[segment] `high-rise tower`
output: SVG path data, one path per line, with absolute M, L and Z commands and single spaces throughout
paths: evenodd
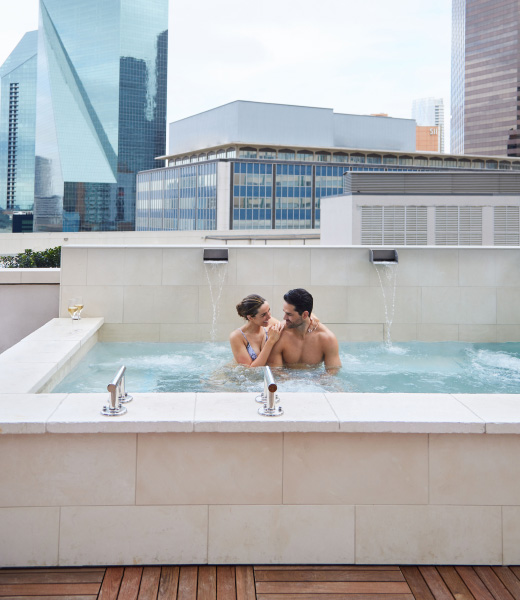
M 168 25 L 168 0 L 40 0 L 36 141 L 35 206 L 34 231 L 77 231 L 133 229 L 135 224 L 135 198 L 136 172 L 156 166 L 154 158 L 165 153 Z
M 437 98 L 429 97 L 414 100 L 412 106 L 412 118 L 416 120 L 417 126 L 428 126 L 438 128 L 437 136 L 438 134 L 439 146 L 433 150 L 439 152 L 444 152 L 444 104 L 442 98 Z M 424 150 L 421 147 L 417 150 Z
M 27 32 L 0 69 L 1 84 L 0 115 L 0 230 L 11 230 L 10 215 L 17 211 L 32 211 L 34 202 L 35 134 L 36 96 L 37 32 Z
M 504 156 L 520 156 L 519 124 L 520 108 L 520 0 L 453 0 L 452 59 L 452 93 L 451 151 L 459 153 Z

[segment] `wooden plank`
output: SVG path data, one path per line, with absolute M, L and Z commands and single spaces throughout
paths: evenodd
M 161 570 L 160 566 L 144 567 L 140 588 L 139 591 L 138 600 L 156 600 L 158 592 L 160 580 Z
M 198 581 L 197 600 L 216 600 L 216 566 L 199 566 Z
M 392 565 L 255 565 L 254 568 L 255 572 L 258 570 L 305 570 L 312 569 L 317 571 L 320 570 L 333 570 L 354 571 L 361 570 L 368 571 L 366 570 L 375 571 L 379 570 L 390 571 L 400 571 L 400 567 Z
M 254 572 L 252 566 L 236 566 L 236 590 L 237 600 L 256 600 L 256 592 L 255 587 Z
M 489 566 L 478 566 L 474 567 L 475 571 L 496 600 L 514 600 L 513 597 L 501 581 Z
M 0 584 L 39 583 L 97 583 L 101 584 L 105 570 L 90 571 L 51 571 L 37 572 L 25 569 L 9 573 L 0 569 Z
M 257 594 L 257 600 L 415 600 L 413 594 L 330 594 Z
M 404 577 L 400 571 L 386 571 L 350 570 L 346 571 L 340 570 L 335 570 L 319 571 L 312 568 L 285 571 L 283 570 L 267 571 L 255 569 L 255 580 L 257 583 L 261 581 L 363 581 L 404 581 Z
M 435 599 L 430 590 L 418 568 L 414 566 L 402 566 L 401 570 L 409 586 L 412 593 L 417 600 L 435 600 Z
M 520 600 L 520 581 L 515 575 L 510 568 L 506 567 L 492 567 L 494 572 L 515 599 L 516 600 Z
M 72 596 L 37 596 L 38 600 L 97 600 L 98 595 L 74 595 Z M 35 600 L 35 596 L 4 596 L 1 600 Z
M 405 594 L 410 593 L 410 588 L 406 582 L 256 582 L 256 590 L 258 594 L 283 593 L 290 594 L 301 593 L 360 594 Z
M 55 567 L 49 568 L 21 568 L 7 569 L 1 568 L 1 573 L 15 574 L 23 572 L 38 573 L 67 573 L 90 572 L 100 572 L 105 573 L 107 567 L 67 567 L 63 568 Z
M 520 581 L 520 567 L 518 566 L 510 566 L 509 568 Z
M 179 578 L 180 569 L 177 567 L 168 566 L 161 569 L 161 575 L 157 600 L 176 600 Z
M 458 600 L 475 600 L 469 590 L 456 571 L 454 567 L 450 566 L 438 566 L 437 569 L 453 596 Z
M 95 595 L 99 592 L 99 584 L 95 583 L 75 584 L 47 584 L 32 583 L 28 584 L 12 584 L 0 585 L 0 597 L 9 596 L 48 596 Z
M 231 566 L 217 566 L 217 600 L 236 600 L 236 584 L 235 567 Z
M 124 571 L 124 567 L 111 567 L 106 569 L 105 575 L 101 587 L 98 600 L 117 600 L 117 597 Z
M 136 600 L 138 596 L 142 575 L 143 567 L 128 567 L 124 569 L 124 573 L 117 598 L 117 600 Z
M 185 566 L 180 568 L 178 592 L 177 600 L 196 600 L 197 592 L 197 578 L 198 568 L 195 566 Z
M 453 596 L 435 567 L 431 566 L 420 566 L 419 570 L 429 588 L 436 600 L 453 600 Z
M 455 569 L 462 579 L 473 596 L 479 600 L 494 600 L 493 596 L 476 572 L 472 567 L 464 566 L 457 566 Z

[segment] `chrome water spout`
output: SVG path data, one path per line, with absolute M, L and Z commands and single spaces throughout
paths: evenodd
M 122 406 L 122 403 L 126 403 L 131 401 L 134 398 L 125 391 L 125 379 L 124 375 L 126 370 L 126 366 L 122 366 L 117 373 L 111 383 L 107 385 L 107 389 L 110 393 L 110 401 L 109 405 L 105 405 L 101 411 L 101 414 L 105 416 L 118 416 L 126 413 L 127 411 L 126 407 Z
M 281 406 L 276 407 L 275 403 L 279 401 L 277 394 L 276 396 L 277 386 L 274 380 L 270 367 L 266 366 L 264 368 L 264 391 L 261 395 L 263 405 L 257 410 L 260 415 L 273 417 L 283 415 L 283 410 Z M 256 400 L 258 401 L 258 396 Z

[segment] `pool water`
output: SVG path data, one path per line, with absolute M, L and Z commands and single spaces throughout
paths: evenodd
M 520 343 L 476 344 L 457 342 L 427 343 L 417 342 L 385 344 L 381 343 L 343 343 L 339 344 L 342 368 L 337 375 L 329 375 L 322 365 L 301 369 L 273 368 L 273 375 L 281 392 L 337 392 L 474 393 L 520 393 Z M 106 387 L 122 365 L 126 366 L 126 388 L 128 392 L 260 392 L 263 388 L 263 368 L 251 369 L 234 363 L 228 342 L 215 343 L 98 343 L 83 359 L 80 363 L 53 391 L 58 392 L 106 392 Z

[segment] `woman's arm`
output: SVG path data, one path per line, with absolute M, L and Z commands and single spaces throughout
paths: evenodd
M 274 345 L 279 338 L 285 324 L 279 322 L 268 327 L 268 337 L 256 359 L 252 361 L 246 347 L 245 341 L 242 335 L 236 330 L 230 334 L 230 344 L 236 362 L 245 366 L 254 367 L 265 366 Z

